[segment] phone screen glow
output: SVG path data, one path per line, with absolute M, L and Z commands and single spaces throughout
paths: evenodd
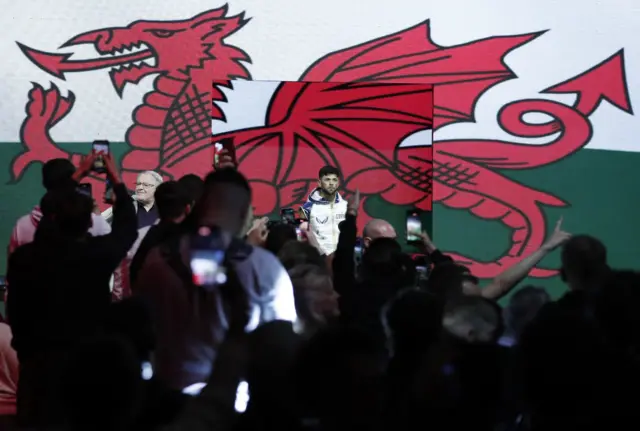
M 407 217 L 407 241 L 411 242 L 420 240 L 420 238 L 418 235 L 422 232 L 422 224 L 420 219 L 416 213 Z
M 108 154 L 109 152 L 109 145 L 103 144 L 94 144 L 93 147 L 93 149 L 95 152 Z
M 90 184 L 81 184 L 77 187 L 77 191 L 80 193 L 85 195 L 89 197 L 92 197 L 92 189 Z
M 224 276 L 224 272 L 220 270 L 224 257 L 224 253 L 219 250 L 194 250 L 192 253 L 190 265 L 192 271 L 194 284 L 198 286 L 208 286 L 225 283 L 226 279 L 222 279 Z
M 295 221 L 295 213 L 293 209 L 289 208 L 281 210 L 281 216 L 283 221 L 287 222 L 291 222 Z
M 108 144 L 100 143 L 94 143 L 92 148 L 95 153 L 109 154 L 109 146 Z M 102 156 L 100 156 L 95 159 L 93 166 L 94 169 L 101 171 L 104 169 L 105 165 Z

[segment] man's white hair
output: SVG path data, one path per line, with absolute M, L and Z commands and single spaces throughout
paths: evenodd
M 151 176 L 156 181 L 156 185 L 163 183 L 163 179 L 161 175 L 154 171 L 144 171 L 138 175 L 137 180 L 143 175 L 146 175 L 144 174 Z

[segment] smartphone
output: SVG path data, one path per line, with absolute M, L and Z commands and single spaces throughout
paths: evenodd
M 213 288 L 226 282 L 226 268 L 224 267 L 225 249 L 220 232 L 216 230 L 203 229 L 191 238 L 190 266 L 192 274 L 192 280 L 195 285 L 206 288 Z
M 363 240 L 361 237 L 357 237 L 356 240 L 356 244 L 354 248 L 354 258 L 356 265 L 360 264 L 362 260 L 363 250 L 364 245 L 363 244 Z
M 217 141 L 214 145 L 214 168 L 218 166 L 219 162 L 219 154 L 220 152 L 223 148 L 222 144 L 218 142 Z
M 105 203 L 112 204 L 114 203 L 113 194 L 113 185 L 107 179 L 106 184 L 105 191 L 103 199 Z
M 420 211 L 416 210 L 407 211 L 406 220 L 406 239 L 408 243 L 415 243 L 421 241 L 419 236 L 423 230 L 420 215 Z
M 296 227 L 296 236 L 298 241 L 303 241 L 305 238 L 302 231 L 299 227 Z
M 363 240 L 361 237 L 357 237 L 356 240 L 356 244 L 354 248 L 355 253 L 359 255 L 362 255 L 363 249 Z
M 110 151 L 110 145 L 109 141 L 105 140 L 94 140 L 92 146 L 93 152 L 100 154 L 94 162 L 93 167 L 93 171 L 97 173 L 105 173 L 105 168 L 104 159 L 102 155 L 108 155 Z
M 235 149 L 232 138 L 225 138 L 218 141 L 214 143 L 214 166 L 218 166 L 219 162 L 219 155 L 220 151 L 225 150 L 231 158 L 233 163 L 237 165 Z
M 190 264 L 193 278 L 193 282 L 196 286 L 209 287 L 224 283 L 226 279 L 222 270 L 222 263 L 224 256 L 224 252 L 220 250 L 192 250 Z
M 295 224 L 296 219 L 295 214 L 295 210 L 292 208 L 282 208 L 280 212 L 282 222 L 289 224 Z
M 238 385 L 236 392 L 236 398 L 234 404 L 235 411 L 238 413 L 244 413 L 248 405 L 250 399 L 249 388 L 247 381 L 241 381 Z
M 428 275 L 427 271 L 428 271 L 427 267 L 424 265 L 417 265 L 415 268 L 418 275 L 419 279 L 426 279 Z
M 92 185 L 89 183 L 80 183 L 76 188 L 77 192 L 92 198 Z
M 237 165 L 237 162 L 235 148 L 232 138 L 225 138 L 223 139 L 218 142 L 222 145 L 223 149 L 227 151 L 233 162 L 233 163 Z

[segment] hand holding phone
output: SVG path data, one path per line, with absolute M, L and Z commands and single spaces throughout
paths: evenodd
M 214 144 L 214 168 L 218 169 L 222 168 L 226 168 L 230 167 L 233 168 L 237 167 L 237 162 L 236 158 L 235 149 L 233 145 L 233 140 L 230 138 L 223 138 Z
M 280 212 L 282 222 L 289 224 L 295 224 L 296 219 L 295 216 L 295 210 L 292 208 L 282 208 Z
M 417 243 L 421 241 L 422 225 L 420 215 L 420 211 L 416 210 L 408 210 L 406 218 L 406 239 L 408 243 Z
M 363 250 L 363 238 L 361 237 L 357 237 L 356 239 L 356 243 L 354 249 L 354 257 L 356 264 L 360 264 L 362 260 Z
M 222 144 L 218 142 L 217 141 L 214 145 L 214 163 L 213 167 L 218 170 L 220 163 L 220 154 L 223 149 Z
M 195 249 L 191 251 L 191 257 L 190 264 L 193 276 L 193 281 L 196 286 L 209 287 L 224 283 L 226 280 L 222 266 L 222 262 L 224 258 L 224 252 L 220 250 Z
M 82 183 L 77 186 L 76 190 L 80 193 L 88 197 L 92 198 L 92 185 L 89 183 Z
M 247 233 L 247 242 L 252 245 L 257 246 L 263 247 L 266 241 L 271 223 L 267 217 L 261 217 L 256 219 L 255 219 L 252 226 Z
M 219 231 L 206 228 L 202 228 L 197 234 L 192 236 L 191 241 L 190 266 L 192 274 L 192 280 L 195 285 L 208 289 L 211 289 L 227 282 L 226 269 L 224 266 L 224 261 L 226 252 L 224 243 Z
M 103 173 L 106 171 L 105 160 L 105 156 L 110 155 L 110 145 L 109 141 L 105 140 L 95 140 L 92 145 L 92 151 L 96 156 L 93 165 L 92 170 L 97 173 Z
M 428 279 L 428 275 L 430 264 L 428 255 L 419 254 L 411 256 L 415 265 L 416 273 L 417 273 L 418 281 L 424 280 Z
M 105 190 L 103 198 L 103 200 L 105 203 L 113 205 L 115 201 L 113 193 L 113 186 L 109 180 L 107 178 L 106 183 Z
M 78 183 L 84 179 L 93 169 L 93 165 L 96 157 L 96 154 L 92 151 L 88 155 L 80 157 L 79 164 L 77 168 L 72 177 L 73 180 Z
M 122 183 L 115 163 L 111 154 L 106 154 L 103 158 L 107 180 L 113 185 Z

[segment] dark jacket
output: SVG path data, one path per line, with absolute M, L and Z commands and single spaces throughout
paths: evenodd
M 37 233 L 33 242 L 20 247 L 11 255 L 7 279 L 11 286 L 7 301 L 7 314 L 13 333 L 12 344 L 21 362 L 41 352 L 69 347 L 82 336 L 92 336 L 102 323 L 111 300 L 109 281 L 113 273 L 137 238 L 137 225 L 135 209 L 123 184 L 113 187 L 117 202 L 115 206 L 111 233 L 103 236 L 93 237 L 89 235 L 80 239 L 71 239 Z
M 181 225 L 173 222 L 166 222 L 160 221 L 158 224 L 151 226 L 149 230 L 140 244 L 131 262 L 129 269 L 129 275 L 130 285 L 133 289 L 139 272 L 142 268 L 149 252 L 155 247 L 163 243 L 173 235 L 178 235 L 181 231 Z
M 356 327 L 367 332 L 367 333 L 384 343 L 385 337 L 381 317 L 382 309 L 398 291 L 398 279 L 368 278 L 362 277 L 361 268 L 357 267 L 354 256 L 354 251 L 357 240 L 357 221 L 356 216 L 347 214 L 344 221 L 339 224 L 340 233 L 332 264 L 333 272 L 334 289 L 340 296 L 340 319 L 343 324 Z M 451 257 L 442 254 L 438 249 L 430 254 L 429 258 L 434 265 L 439 265 L 454 261 Z
M 357 275 L 357 269 L 354 254 L 354 249 L 356 245 L 357 232 L 356 217 L 347 213 L 344 221 L 339 225 L 340 233 L 332 264 L 333 270 L 334 289 L 339 294 L 340 314 L 340 320 L 344 325 L 364 332 L 384 346 L 384 333 L 380 315 L 381 310 L 392 295 L 384 281 L 379 285 L 368 280 L 362 280 Z

